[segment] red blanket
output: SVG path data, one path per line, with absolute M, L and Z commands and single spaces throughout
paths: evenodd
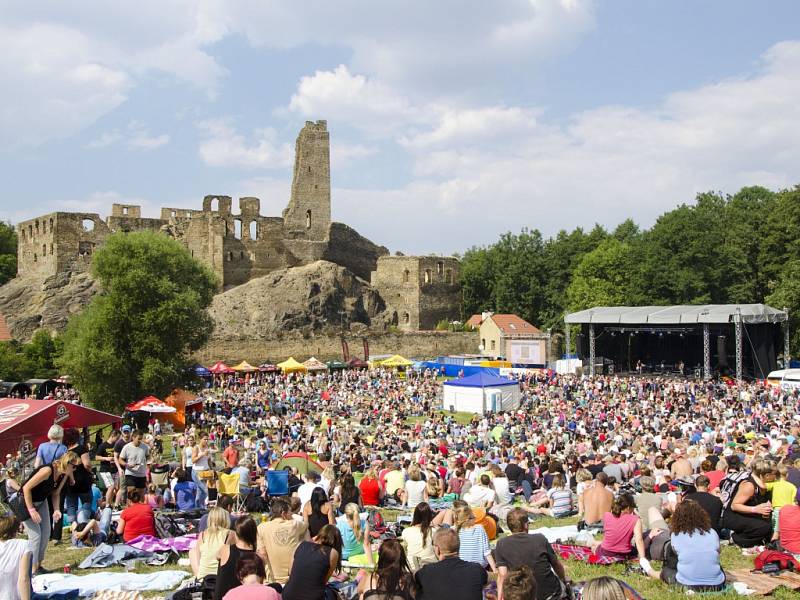
M 555 543 L 552 546 L 556 554 L 563 559 L 574 559 L 591 564 L 597 564 L 599 565 L 610 564 L 623 561 L 625 559 L 597 555 L 588 547 L 583 546 L 559 544 Z

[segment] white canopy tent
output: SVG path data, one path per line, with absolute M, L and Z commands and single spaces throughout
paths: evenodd
M 515 380 L 480 372 L 471 376 L 444 382 L 443 386 L 444 404 L 444 409 L 462 412 L 476 413 L 482 415 L 488 412 L 497 412 L 514 410 L 520 406 L 521 400 L 521 394 L 519 383 Z

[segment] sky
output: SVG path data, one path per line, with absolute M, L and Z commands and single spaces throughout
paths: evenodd
M 254 0 L 24 1 L 0 0 L 0 175 L 5 191 L 0 200 L 0 219 L 15 222 L 57 210 L 109 213 L 113 202 L 142 205 L 144 216 L 158 216 L 160 206 L 200 209 L 203 195 L 258 196 L 264 215 L 279 216 L 288 201 L 295 137 L 306 120 L 327 119 L 331 138 L 332 216 L 394 252 L 447 254 L 494 242 L 503 232 L 538 228 L 546 237 L 573 227 L 614 226 L 628 217 L 648 228 L 659 215 L 707 190 L 733 194 L 745 184 L 781 189 L 800 184 L 800 2 L 774 0 L 767 4 L 732 0 L 605 0 L 312 0 L 289 2 Z

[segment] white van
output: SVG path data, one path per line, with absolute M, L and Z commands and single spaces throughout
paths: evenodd
M 769 373 L 767 377 L 767 385 L 774 387 L 778 387 L 785 392 L 790 392 L 796 389 L 800 389 L 800 369 L 781 369 Z

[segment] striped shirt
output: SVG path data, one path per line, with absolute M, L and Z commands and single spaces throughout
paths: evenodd
M 553 502 L 551 509 L 554 517 L 564 516 L 572 511 L 572 495 L 570 489 L 560 489 L 555 488 L 548 490 L 547 495 Z
M 489 540 L 485 530 L 482 526 L 478 525 L 468 528 L 462 528 L 459 532 L 460 545 L 459 554 L 459 558 L 465 561 L 474 562 L 479 564 L 484 567 L 488 564 L 486 557 L 490 552 Z

